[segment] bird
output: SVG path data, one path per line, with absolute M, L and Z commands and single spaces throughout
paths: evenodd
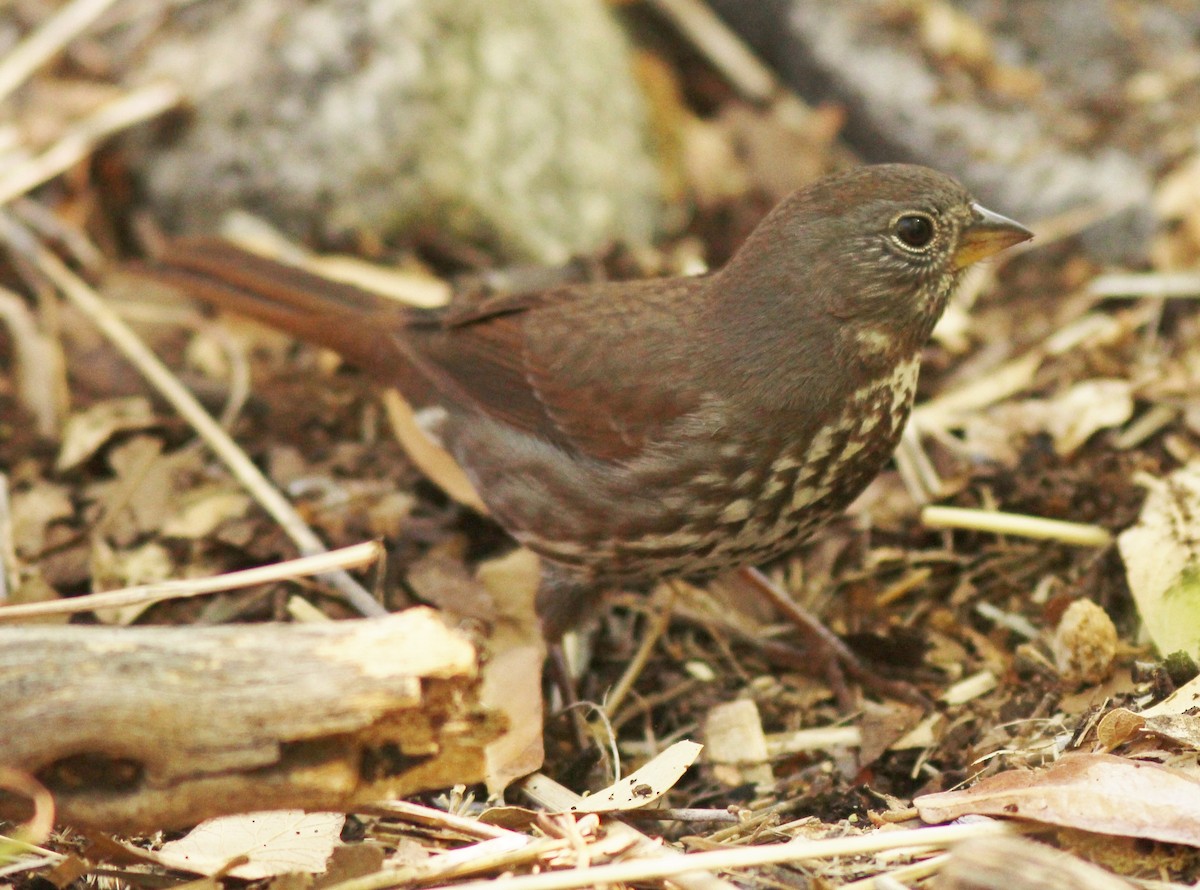
M 896 446 L 913 404 L 923 350 L 967 266 L 1033 237 L 1026 227 L 980 205 L 956 179 L 921 165 L 865 165 L 820 179 L 785 198 L 759 224 L 723 268 L 707 275 L 566 285 L 433 309 L 413 308 L 210 238 L 182 238 L 168 243 L 149 265 L 150 273 L 224 310 L 232 310 L 334 351 L 385 385 L 432 394 L 444 414 L 441 435 L 497 522 L 517 541 L 542 557 L 543 579 L 537 608 L 551 637 L 571 625 L 598 591 L 674 578 L 700 579 L 775 559 L 791 551 L 847 506 L 883 468 Z

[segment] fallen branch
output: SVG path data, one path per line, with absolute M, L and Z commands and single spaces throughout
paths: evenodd
M 4 714 L 4 732 L 0 734 L 0 766 L 31 774 L 54 793 L 58 822 L 117 830 L 158 829 L 189 825 L 214 816 L 264 809 L 351 810 L 366 803 L 484 778 L 486 744 L 500 733 L 504 721 L 478 705 L 476 648 L 430 610 L 417 608 L 384 619 L 310 624 L 124 628 L 31 626 L 0 628 L 0 713 Z M 0 793 L 0 818 L 27 819 L 29 811 L 18 797 Z

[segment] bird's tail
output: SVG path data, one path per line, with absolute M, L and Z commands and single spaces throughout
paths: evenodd
M 147 275 L 178 288 L 222 310 L 230 310 L 339 353 L 343 358 L 388 383 L 399 383 L 405 375 L 395 338 L 423 313 L 386 297 L 258 255 L 216 238 L 192 238 L 170 241 L 159 255 L 139 269 Z

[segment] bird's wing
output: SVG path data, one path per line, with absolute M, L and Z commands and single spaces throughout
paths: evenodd
M 145 271 L 224 308 L 240 312 L 335 351 L 382 382 L 398 386 L 410 396 L 431 385 L 442 398 L 465 409 L 477 411 L 569 451 L 608 461 L 627 460 L 658 439 L 665 429 L 703 404 L 700 394 L 673 378 L 689 361 L 687 326 L 695 308 L 690 289 L 677 281 L 570 286 L 542 292 L 499 296 L 474 305 L 436 310 L 413 310 L 381 296 L 254 255 L 217 239 L 174 241 Z
M 563 448 L 604 461 L 629 460 L 660 439 L 668 427 L 695 413 L 704 403 L 704 394 L 685 382 L 694 378 L 679 371 L 688 363 L 686 326 L 692 294 L 678 282 L 661 281 L 570 287 L 542 293 L 498 298 L 473 308 L 445 313 L 436 325 L 416 323 L 398 337 L 398 346 L 445 397 Z

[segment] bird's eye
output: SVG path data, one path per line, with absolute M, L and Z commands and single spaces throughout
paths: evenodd
M 925 214 L 910 213 L 899 216 L 893 223 L 893 232 L 896 238 L 903 246 L 913 250 L 920 250 L 928 246 L 934 238 L 935 226 L 933 219 Z

